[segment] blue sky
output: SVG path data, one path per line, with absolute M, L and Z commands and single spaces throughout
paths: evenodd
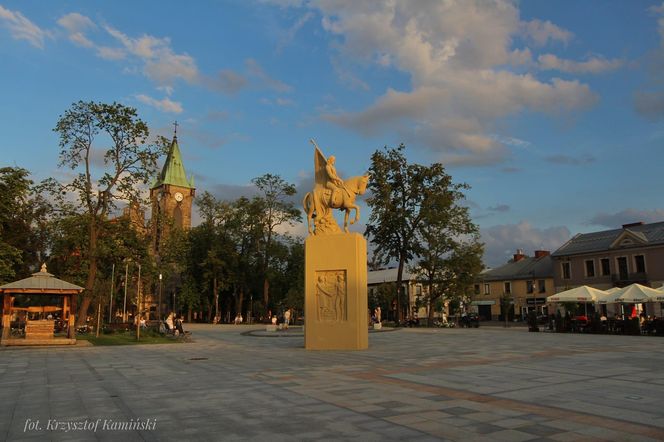
M 443 162 L 456 181 L 469 183 L 468 203 L 487 245 L 486 263 L 495 266 L 505 261 L 517 248 L 554 250 L 573 234 L 618 227 L 624 222 L 664 220 L 661 171 L 664 158 L 664 3 L 660 1 L 416 1 L 217 1 L 183 2 L 22 1 L 0 1 L 0 115 L 4 163 L 31 169 L 35 179 L 67 176 L 57 169 L 57 136 L 52 132 L 59 115 L 77 100 L 116 101 L 136 108 L 155 134 L 172 135 L 172 121 L 179 121 L 179 138 L 187 171 L 195 175 L 199 191 L 207 190 L 224 199 L 249 192 L 250 179 L 268 172 L 277 173 L 305 192 L 312 181 L 313 154 L 309 139 L 315 137 L 327 155 L 335 154 L 342 177 L 363 174 L 375 149 L 406 143 L 408 159 L 418 163 Z

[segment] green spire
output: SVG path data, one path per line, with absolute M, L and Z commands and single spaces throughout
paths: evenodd
M 162 170 L 152 188 L 155 188 L 165 184 L 174 185 L 187 188 L 194 188 L 194 181 L 193 176 L 189 179 L 187 179 L 182 159 L 177 140 L 177 136 L 175 134 Z

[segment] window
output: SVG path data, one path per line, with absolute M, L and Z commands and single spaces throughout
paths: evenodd
M 615 260 L 617 260 L 617 265 L 618 269 L 619 277 L 622 280 L 627 280 L 628 278 L 628 271 L 627 258 L 625 257 L 619 257 Z
M 527 282 L 526 280 L 527 289 L 527 293 L 530 294 L 534 293 L 534 281 L 530 280 L 528 280 Z
M 585 263 L 586 277 L 591 278 L 595 276 L 595 269 L 594 260 L 586 260 Z
M 480 294 L 480 284 L 474 284 L 474 294 Z
M 545 293 L 546 291 L 546 285 L 545 280 L 538 280 L 539 292 L 540 293 Z
M 610 262 L 609 258 L 602 258 L 600 261 L 601 267 L 601 271 L 603 276 L 609 276 L 611 272 L 610 269 Z
M 490 293 L 490 285 L 489 283 L 485 283 L 484 286 L 484 293 L 485 295 L 489 295 Z
M 507 294 L 511 294 L 511 283 L 509 282 L 505 282 L 504 285 L 504 293 Z
M 635 267 L 635 271 L 638 273 L 644 273 L 646 272 L 645 263 L 645 259 L 644 255 L 638 255 L 634 256 Z
M 571 279 L 571 267 L 570 262 L 563 262 L 562 265 L 562 279 L 566 279 L 567 280 Z

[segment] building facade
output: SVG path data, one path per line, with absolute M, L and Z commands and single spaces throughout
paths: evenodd
M 480 274 L 474 286 L 474 294 L 471 306 L 483 320 L 504 320 L 506 315 L 508 320 L 519 318 L 525 318 L 529 311 L 536 311 L 538 315 L 547 315 L 546 297 L 554 294 L 553 262 L 549 251 L 536 250 L 533 257 L 528 257 L 520 249 L 507 264 L 494 269 L 486 270 Z
M 158 255 L 161 248 L 171 229 L 175 228 L 187 230 L 191 228 L 192 207 L 195 194 L 194 177 L 187 178 L 176 135 L 174 135 L 167 157 L 162 170 L 150 191 L 152 210 L 151 217 L 153 250 Z
M 404 270 L 402 277 L 402 285 L 404 289 L 402 297 L 402 305 L 407 304 L 407 310 L 402 312 L 403 317 L 402 321 L 408 316 L 416 316 L 419 318 L 426 318 L 428 313 L 426 302 L 426 289 L 421 282 L 417 281 L 416 275 Z M 396 294 L 397 268 L 381 269 L 368 272 L 368 297 L 371 303 L 376 303 L 379 297 L 378 293 L 382 285 L 388 287 L 392 284 L 391 289 L 393 292 L 391 304 L 383 307 L 388 309 L 383 311 L 383 318 L 387 320 L 395 320 L 396 298 Z
M 552 254 L 554 262 L 554 279 L 556 292 L 584 285 L 604 290 L 614 287 L 623 287 L 633 283 L 658 288 L 664 283 L 664 222 L 645 224 L 640 222 L 624 225 L 618 229 L 576 235 Z

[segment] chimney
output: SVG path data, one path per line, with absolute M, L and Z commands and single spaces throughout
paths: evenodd
M 523 251 L 523 249 L 517 249 L 516 254 L 513 255 L 513 262 L 517 262 L 525 258 L 526 257 Z
M 534 253 L 536 259 L 551 255 L 550 254 L 550 251 L 540 250 L 535 250 Z
M 638 222 L 636 222 L 625 224 L 622 225 L 622 228 L 625 229 L 632 227 L 640 226 L 644 224 L 644 222 L 640 221 Z

